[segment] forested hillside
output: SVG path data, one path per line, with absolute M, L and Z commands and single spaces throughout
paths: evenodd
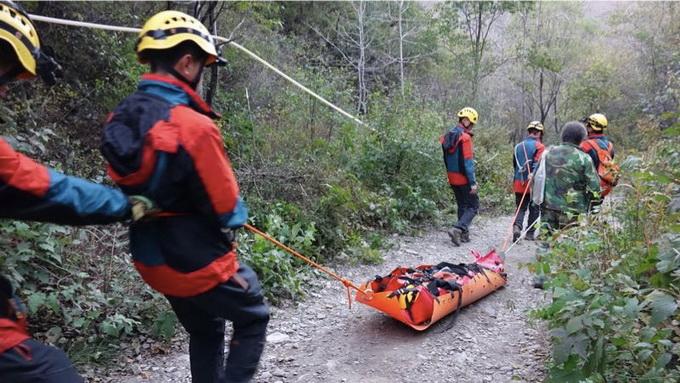
M 596 381 L 669 381 L 678 378 L 680 350 L 679 303 L 680 255 L 678 251 L 680 180 L 680 6 L 673 2 L 406 2 L 385 2 L 23 2 L 31 14 L 138 28 L 155 12 L 173 8 L 196 16 L 218 35 L 232 38 L 315 92 L 363 121 L 362 125 L 334 111 L 230 45 L 221 46 L 228 65 L 207 69 L 199 91 L 223 117 L 217 121 L 254 225 L 317 261 L 332 264 L 379 263 L 393 233 L 412 234 L 449 224 L 455 208 L 443 165 L 439 136 L 457 122 L 456 111 L 472 105 L 481 115 L 473 133 L 482 215 L 511 214 L 515 198 L 511 191 L 513 145 L 523 138 L 528 121 L 539 120 L 546 126 L 545 144 L 558 143 L 563 123 L 597 112 L 606 114 L 623 173 L 613 210 L 556 238 L 535 268 L 553 276 L 553 304 L 534 314 L 548 321 L 555 347 L 550 367 L 553 378 L 590 378 Z M 130 264 L 125 225 L 70 227 L 2 220 L 0 224 L 0 269 L 19 285 L 32 317 L 31 328 L 40 339 L 61 346 L 77 364 L 114 362 L 118 348 L 144 335 L 163 343 L 175 334 L 176 318 L 164 298 L 147 287 Z M 133 90 L 146 68 L 135 61 L 136 35 L 36 22 L 44 44 L 52 48 L 64 74 L 55 86 L 25 81 L 12 84 L 9 98 L 0 103 L 0 134 L 19 150 L 66 173 L 110 184 L 99 148 L 103 122 L 110 111 Z M 239 256 L 256 270 L 271 303 L 304 298 L 305 286 L 319 278 L 309 268 L 262 239 L 239 232 Z

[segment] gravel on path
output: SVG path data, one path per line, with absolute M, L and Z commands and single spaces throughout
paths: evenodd
M 546 377 L 545 362 L 549 354 L 549 344 L 544 324 L 529 317 L 530 311 L 542 305 L 548 298 L 546 292 L 532 288 L 530 272 L 522 265 L 532 261 L 535 253 L 534 242 L 522 241 L 508 255 L 506 262 L 508 285 L 464 309 L 451 321 L 447 317 L 424 332 L 417 332 L 369 307 L 356 303 L 349 310 L 344 286 L 335 281 L 319 279 L 316 291 L 309 291 L 306 299 L 298 304 L 280 308 L 273 307 L 266 346 L 255 382 L 324 382 L 376 382 L 541 382 Z M 479 218 L 472 230 L 472 241 L 460 247 L 453 247 L 444 229 L 433 230 L 419 237 L 396 236 L 392 238 L 393 247 L 385 253 L 383 264 L 340 267 L 337 271 L 358 283 L 386 274 L 397 266 L 413 266 L 444 261 L 455 263 L 472 261 L 471 248 L 484 252 L 493 247 L 500 247 L 511 217 Z M 128 383 L 190 382 L 188 342 L 184 341 L 179 349 L 172 353 L 139 359 L 92 381 Z

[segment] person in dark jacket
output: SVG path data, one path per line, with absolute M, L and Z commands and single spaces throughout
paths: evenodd
M 476 110 L 466 106 L 457 113 L 459 120 L 458 125 L 453 128 L 440 138 L 448 180 L 456 198 L 458 222 L 447 233 L 455 246 L 460 246 L 461 242 L 470 242 L 469 227 L 479 208 L 478 187 L 475 176 L 474 155 L 472 143 L 472 129 L 478 120 L 478 114 Z
M 518 240 L 523 229 L 525 216 L 528 209 L 528 225 L 532 225 L 527 231 L 525 238 L 529 240 L 535 240 L 535 228 L 540 211 L 539 206 L 531 203 L 530 178 L 535 172 L 545 147 L 542 141 L 544 130 L 543 124 L 539 121 L 531 121 L 527 127 L 527 137 L 515 146 L 513 154 L 513 166 L 514 170 L 513 183 L 513 190 L 518 211 L 516 218 L 513 224 L 513 242 Z
M 131 212 L 131 205 L 126 196 L 119 190 L 69 176 L 48 168 L 15 151 L 4 139 L 0 138 L 0 218 L 7 218 L 77 225 L 110 223 L 129 219 Z M 0 382 L 25 383 L 74 383 L 83 381 L 66 355 L 59 349 L 45 345 L 31 338 L 26 325 L 27 321 L 25 309 L 19 300 L 9 279 L 0 274 Z M 17 79 L 28 79 L 39 75 L 48 83 L 54 82 L 54 72 L 58 67 L 54 60 L 41 51 L 40 40 L 33 24 L 22 8 L 13 2 L 2 0 L 0 4 L 0 96 L 4 97 L 7 92 L 7 84 Z
M 238 261 L 235 250 L 234 231 L 247 223 L 247 209 L 239 194 L 239 187 L 224 148 L 220 132 L 212 119 L 218 116 L 195 91 L 204 67 L 221 62 L 210 33 L 197 19 L 178 11 L 164 11 L 153 16 L 144 25 L 138 39 L 136 49 L 139 61 L 150 65 L 152 73 L 142 76 L 137 91 L 117 105 L 104 127 L 102 152 L 108 163 L 108 173 L 127 195 L 140 194 L 152 200 L 160 212 L 132 225 L 130 231 L 130 246 L 134 264 L 144 280 L 154 289 L 165 295 L 190 337 L 190 359 L 193 382 L 248 382 L 256 371 L 264 345 L 269 313 L 259 282 L 253 270 Z M 225 320 L 231 321 L 234 329 L 225 366 L 224 354 Z

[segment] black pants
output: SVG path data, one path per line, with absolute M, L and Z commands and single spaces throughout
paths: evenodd
M 0 354 L 0 382 L 13 383 L 82 383 L 83 379 L 78 374 L 65 353 L 58 349 L 50 346 L 45 345 L 33 339 L 29 339 L 10 349 Z
M 204 383 L 249 382 L 256 371 L 266 341 L 266 329 L 269 319 L 269 310 L 265 303 L 256 274 L 249 267 L 241 265 L 235 277 L 203 294 L 187 298 L 167 297 L 180 321 L 190 336 L 190 354 L 192 383 Z M 233 332 L 225 367 L 224 358 L 225 319 L 233 323 Z
M 471 188 L 469 184 L 467 185 L 451 185 L 456 199 L 457 207 L 457 213 L 458 221 L 454 226 L 460 229 L 464 232 L 468 231 L 473 218 L 477 215 L 479 207 L 479 199 L 477 194 L 470 193 Z
M 534 233 L 537 222 L 535 221 L 539 218 L 540 209 L 538 205 L 536 205 L 532 202 L 530 194 L 527 193 L 522 202 L 522 193 L 515 193 L 516 207 L 519 207 L 519 211 L 517 216 L 514 222 L 514 226 L 518 227 L 523 230 L 523 224 L 527 209 L 529 211 L 529 215 L 527 225 L 535 224 L 526 232 L 528 233 Z M 520 207 L 520 201 L 522 203 Z

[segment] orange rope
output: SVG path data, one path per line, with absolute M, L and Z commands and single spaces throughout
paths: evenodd
M 352 288 L 359 292 L 365 294 L 367 293 L 362 290 L 351 281 L 339 275 L 327 268 L 315 262 L 277 240 L 266 233 L 246 223 L 244 226 L 247 230 L 259 235 L 290 254 L 302 260 L 317 269 L 323 272 L 342 283 L 347 289 L 348 300 L 350 309 L 352 304 L 350 288 Z
M 505 238 L 502 247 L 504 253 L 507 249 L 509 239 L 512 237 L 512 233 L 515 220 L 516 220 L 519 213 L 520 209 L 527 194 L 530 184 L 531 183 L 527 183 L 527 186 L 526 186 L 519 204 L 511 221 L 508 233 Z M 529 181 L 531 178 L 530 176 Z
M 522 141 L 522 146 L 524 151 L 525 157 L 525 166 L 527 167 L 528 173 L 527 184 L 525 188 L 519 203 L 512 219 L 510 225 L 507 235 L 506 234 L 502 247 L 504 253 L 507 250 L 508 242 L 512 235 L 513 228 L 515 220 L 516 220 L 524 200 L 528 192 L 531 182 L 533 175 L 531 171 L 531 167 L 529 165 L 529 161 L 528 154 L 526 150 L 526 145 Z

